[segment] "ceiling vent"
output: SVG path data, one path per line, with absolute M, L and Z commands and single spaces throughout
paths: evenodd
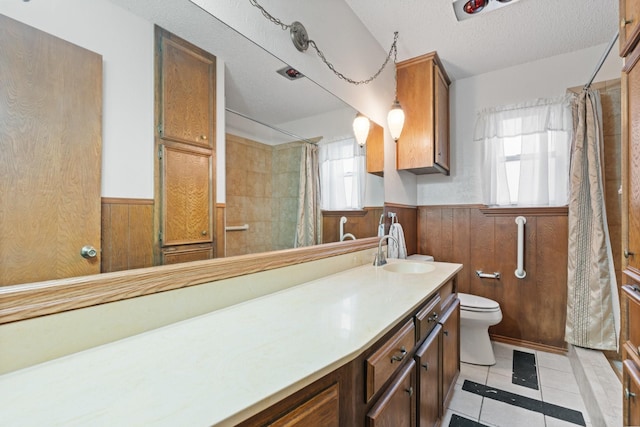
M 458 21 L 460 21 L 495 10 L 502 7 L 515 3 L 520 0 L 455 0 L 453 3 L 454 12 Z
M 305 76 L 300 72 L 291 67 L 287 66 L 275 71 L 279 74 L 290 80 L 296 80 L 303 77 Z

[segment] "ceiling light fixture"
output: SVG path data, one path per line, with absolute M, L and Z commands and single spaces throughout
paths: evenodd
M 460 21 L 476 16 L 481 12 L 483 14 L 514 3 L 520 0 L 453 0 L 453 7 L 457 20 Z
M 394 39 L 390 49 L 385 60 L 377 72 L 370 77 L 364 80 L 355 80 L 348 77 L 336 70 L 335 66 L 327 60 L 324 54 L 313 40 L 309 39 L 306 29 L 302 23 L 296 21 L 291 24 L 286 24 L 266 11 L 256 0 L 249 0 L 252 5 L 260 10 L 264 17 L 284 30 L 289 30 L 292 42 L 298 51 L 305 52 L 310 45 L 315 51 L 325 65 L 339 78 L 351 84 L 358 85 L 367 84 L 377 78 L 390 61 L 393 54 L 394 60 L 395 100 L 388 115 L 388 126 L 395 142 L 399 139 L 404 123 L 404 113 L 397 98 L 397 77 L 395 67 L 397 59 L 397 47 L 398 31 L 394 32 Z M 353 124 L 355 133 L 357 119 L 362 123 L 366 119 L 369 123 L 369 119 L 358 112 Z M 356 135 L 359 145 L 363 146 L 366 142 L 366 134 L 362 144 Z M 358 129 L 364 129 L 363 124 L 358 124 Z
M 353 129 L 356 141 L 360 147 L 365 146 L 370 129 L 370 122 L 368 118 L 360 113 L 357 114 L 353 122 Z

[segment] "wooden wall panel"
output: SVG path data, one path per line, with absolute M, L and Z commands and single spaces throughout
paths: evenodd
M 418 253 L 418 240 L 419 242 L 417 227 L 417 223 L 418 211 L 416 207 L 412 206 L 385 203 L 385 232 L 388 233 L 391 222 L 391 218 L 389 218 L 389 213 L 395 213 L 399 222 L 402 226 L 404 234 L 407 250 L 407 254 L 410 255 Z
M 101 272 L 112 272 L 153 266 L 153 200 L 102 198 L 102 229 L 101 233 L 102 257 Z
M 342 216 L 347 217 L 347 222 L 344 226 L 344 233 L 351 233 L 358 239 L 377 236 L 377 230 L 380 218 L 383 212 L 383 207 L 366 207 L 362 210 L 356 211 L 322 211 L 322 243 L 338 242 L 340 235 L 340 220 Z
M 436 261 L 463 263 L 464 267 L 458 276 L 458 291 L 492 298 L 500 304 L 503 314 L 503 321 L 489 330 L 496 339 L 501 339 L 555 349 L 564 349 L 564 325 L 566 313 L 567 227 L 567 208 L 556 209 L 499 210 L 485 209 L 479 206 L 465 205 L 461 206 L 418 206 L 419 253 L 434 255 Z M 524 266 L 527 276 L 523 279 L 516 278 L 514 273 L 517 265 L 517 225 L 514 219 L 520 214 L 526 216 Z M 476 269 L 487 273 L 500 272 L 500 280 L 477 278 Z
M 216 203 L 216 223 L 215 227 L 216 237 L 213 257 L 226 257 L 226 233 L 225 229 L 226 223 L 226 205 L 223 203 Z

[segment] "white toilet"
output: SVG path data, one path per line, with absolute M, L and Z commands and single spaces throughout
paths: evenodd
M 457 293 L 460 300 L 460 361 L 478 365 L 494 365 L 496 362 L 488 332 L 488 328 L 499 323 L 502 319 L 502 313 L 498 303 L 490 299 L 479 296 L 462 293 Z

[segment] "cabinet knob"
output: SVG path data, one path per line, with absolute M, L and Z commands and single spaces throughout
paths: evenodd
M 97 250 L 93 247 L 89 245 L 86 245 L 81 248 L 81 256 L 84 258 L 88 259 L 95 258 L 97 255 Z
M 624 257 L 628 259 L 630 257 L 632 257 L 636 254 L 633 252 L 629 251 L 629 249 L 627 248 L 625 248 L 624 253 L 623 252 Z
M 421 365 L 425 370 L 426 371 L 428 371 L 429 365 L 428 363 L 425 363 Z
M 633 391 L 632 393 L 628 388 L 625 388 L 625 398 L 628 400 L 636 397 L 636 395 Z
M 201 139 L 203 140 L 207 140 L 207 136 L 205 135 L 201 135 Z
M 207 231 L 205 230 L 204 230 L 200 233 L 204 236 L 208 235 L 207 234 Z
M 449 334 L 448 330 L 444 330 L 443 333 L 445 336 L 448 336 Z
M 409 387 L 409 388 L 405 390 L 408 394 L 410 398 L 413 394 L 413 387 Z
M 620 22 L 620 28 L 624 28 L 627 25 L 632 23 L 633 22 L 633 18 L 629 19 L 622 18 Z
M 393 363 L 395 361 L 402 361 L 405 357 L 407 353 L 407 352 L 404 346 L 402 346 L 400 350 L 400 351 L 399 355 L 393 355 L 391 358 L 391 363 Z
M 435 312 L 428 318 L 428 322 L 433 322 L 438 320 L 439 318 L 439 316 L 437 312 Z

